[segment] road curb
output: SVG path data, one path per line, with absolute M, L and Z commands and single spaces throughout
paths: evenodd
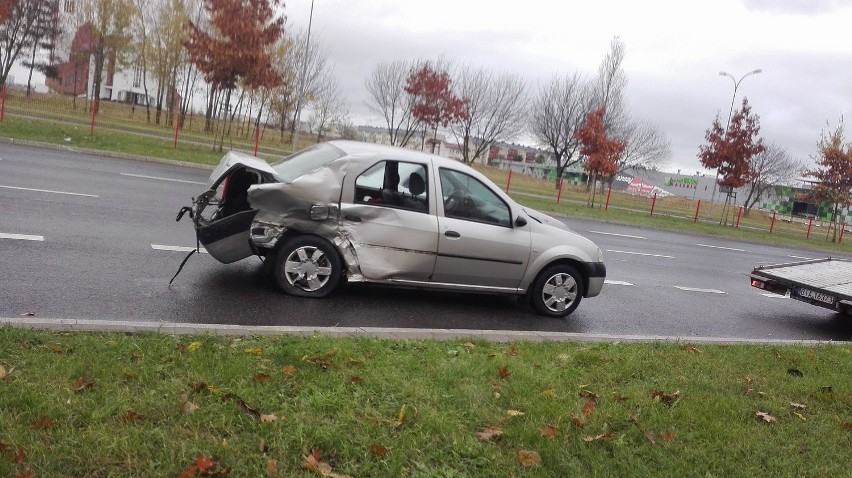
M 550 341 L 573 342 L 647 343 L 678 343 L 736 345 L 852 345 L 852 342 L 809 340 L 790 340 L 696 337 L 590 334 L 560 332 L 454 329 L 346 327 L 280 326 L 248 326 L 217 324 L 191 324 L 167 322 L 152 322 L 105 320 L 85 320 L 24 317 L 20 318 L 0 317 L 0 327 L 9 327 L 60 332 L 150 333 L 157 333 L 173 335 L 210 335 L 233 336 L 264 335 L 314 336 L 319 335 L 338 338 L 366 337 L 399 340 L 433 340 L 438 341 L 468 339 L 502 343 L 518 341 L 541 342 Z

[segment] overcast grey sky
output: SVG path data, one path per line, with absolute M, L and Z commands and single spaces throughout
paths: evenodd
M 852 0 L 610 0 L 578 1 L 528 0 L 512 2 L 500 0 L 315 0 L 312 37 L 326 49 L 350 102 L 354 121 L 380 124 L 366 107 L 364 81 L 379 62 L 401 59 L 445 59 L 522 74 L 534 88 L 556 75 L 595 74 L 615 35 L 621 38 L 627 50 L 623 66 L 628 78 L 627 98 L 633 117 L 654 123 L 671 139 L 673 155 L 665 170 L 691 174 L 700 168 L 697 158 L 698 146 L 704 143 L 704 133 L 718 113 L 726 121 L 734 89 L 734 81 L 718 74 L 724 70 L 738 77 L 759 67 L 764 72 L 744 78 L 737 92 L 737 106 L 745 95 L 761 120 L 761 135 L 787 149 L 793 157 L 809 162 L 826 121 L 833 126 L 852 109 Z M 307 27 L 311 0 L 287 0 L 288 27 L 301 30 Z

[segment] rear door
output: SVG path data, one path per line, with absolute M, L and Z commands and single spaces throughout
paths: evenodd
M 340 216 L 341 231 L 347 236 L 355 249 L 362 274 L 369 280 L 396 280 L 427 281 L 433 272 L 438 242 L 438 222 L 435 214 L 434 187 L 429 180 L 431 163 L 427 161 L 405 161 L 388 159 L 378 161 L 359 173 L 353 173 L 345 180 Z M 419 185 L 421 180 L 426 186 Z M 411 176 L 418 175 L 419 179 Z

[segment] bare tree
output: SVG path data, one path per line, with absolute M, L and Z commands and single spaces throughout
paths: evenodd
M 322 82 L 322 86 L 317 91 L 317 98 L 312 102 L 313 116 L 313 123 L 316 129 L 318 139 L 322 139 L 328 126 L 332 124 L 343 124 L 349 113 L 349 105 L 345 98 L 341 93 L 339 83 L 334 75 L 333 70 L 328 70 L 326 75 Z
M 4 85 L 12 67 L 18 59 L 23 49 L 29 46 L 35 42 L 35 35 L 39 28 L 45 6 L 49 0 L 17 0 L 8 5 L 8 19 L 0 23 L 0 85 Z
M 580 161 L 579 151 L 580 143 L 575 137 L 575 132 L 585 123 L 587 115 L 595 108 L 594 85 L 577 74 L 563 78 L 555 77 L 546 86 L 542 87 L 532 106 L 531 121 L 531 132 L 537 140 L 551 151 L 557 163 L 556 177 L 557 185 L 566 168 Z
M 303 47 L 306 43 L 307 32 L 297 32 L 292 36 L 291 41 L 294 46 L 288 50 L 288 54 L 292 56 L 292 63 L 297 69 L 293 70 L 297 75 L 295 84 L 297 97 L 292 112 L 291 135 L 295 133 L 297 119 L 301 116 L 302 110 L 317 98 L 319 90 L 324 86 L 323 82 L 329 73 L 330 66 L 328 53 L 322 45 L 320 40 L 315 33 L 311 39 L 310 48 Z M 301 102 L 298 97 L 301 96 Z
M 648 170 L 656 170 L 669 159 L 671 152 L 670 140 L 657 127 L 645 122 L 634 123 L 630 122 L 621 129 L 621 137 L 627 145 L 618 162 L 618 172 L 622 172 L 627 169 Z
M 786 150 L 777 144 L 769 143 L 764 151 L 756 155 L 751 161 L 751 165 L 754 175 L 751 180 L 745 187 L 747 191 L 747 195 L 743 204 L 747 211 L 751 210 L 767 193 L 781 186 L 787 185 L 802 175 L 805 166 L 803 162 L 792 158 Z
M 411 113 L 416 99 L 405 91 L 408 77 L 419 62 L 398 60 L 397 61 L 381 63 L 374 69 L 370 77 L 364 83 L 370 95 L 368 107 L 377 114 L 381 115 L 386 125 L 391 144 L 404 147 L 416 132 L 419 124 Z
M 627 83 L 627 78 L 621 65 L 625 55 L 625 45 L 618 37 L 614 37 L 610 45 L 610 51 L 604 58 L 599 66 L 598 72 L 595 82 L 595 98 L 596 106 L 605 108 L 604 126 L 608 135 L 613 136 L 625 136 L 628 120 L 628 113 L 624 99 L 624 93 Z
M 466 102 L 469 116 L 465 119 L 451 125 L 451 130 L 462 153 L 464 162 L 469 163 L 481 158 L 495 141 L 506 141 L 519 134 L 526 119 L 525 114 L 529 100 L 526 94 L 526 83 L 519 75 L 511 73 L 495 74 L 482 68 L 477 68 L 467 65 L 455 71 L 454 88 L 457 95 Z
M 130 29 L 130 22 L 135 13 L 135 6 L 131 0 L 81 0 L 76 10 L 80 24 L 89 25 L 91 29 L 93 45 L 92 52 L 94 67 L 93 85 L 90 93 L 95 101 L 101 97 L 101 90 L 105 75 L 108 71 L 127 64 L 127 56 L 132 44 L 132 37 Z

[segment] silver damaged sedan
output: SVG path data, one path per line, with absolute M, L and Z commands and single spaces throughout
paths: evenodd
M 190 212 L 199 241 L 210 255 L 225 265 L 254 255 L 260 256 L 282 291 L 296 296 L 317 298 L 329 295 L 341 281 L 483 293 L 503 293 L 523 296 L 539 314 L 563 318 L 575 310 L 583 297 L 597 297 L 603 286 L 606 272 L 601 249 L 554 218 L 519 205 L 481 174 L 461 162 L 399 148 L 349 141 L 332 141 L 311 147 L 272 164 L 238 152 L 227 153 L 210 177 L 207 190 L 194 199 Z

